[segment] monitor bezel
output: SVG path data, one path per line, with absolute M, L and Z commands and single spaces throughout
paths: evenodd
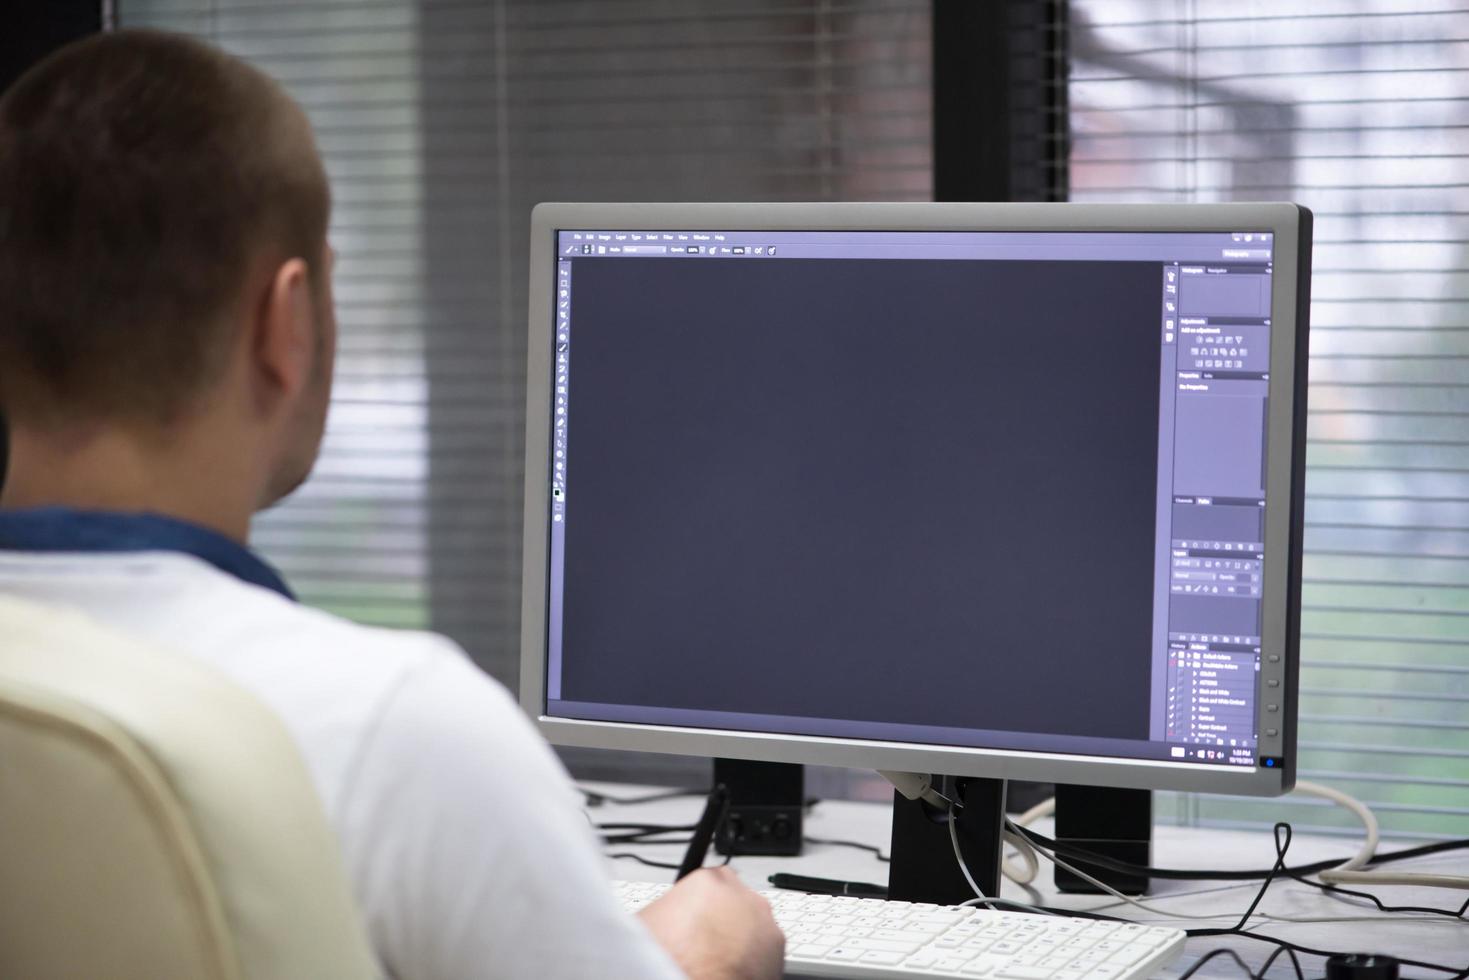
M 1311 213 L 1290 203 L 1144 204 L 761 203 L 757 204 L 651 204 L 541 203 L 531 213 L 526 405 L 524 542 L 522 560 L 520 704 L 548 740 L 559 745 L 1049 782 L 1262 796 L 1286 793 L 1295 782 L 1299 649 L 1300 566 L 1303 513 Z M 550 517 L 549 454 L 551 435 L 553 302 L 558 230 L 614 231 L 872 231 L 1271 232 L 1274 268 L 1267 446 L 1267 499 L 1288 502 L 1266 510 L 1261 669 L 1257 677 L 1257 704 L 1262 706 L 1258 757 L 1281 760 L 1272 768 L 1154 760 L 560 718 L 547 715 L 546 692 Z

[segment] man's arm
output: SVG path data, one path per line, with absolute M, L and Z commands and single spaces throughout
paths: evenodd
M 697 977 L 779 977 L 781 939 L 765 901 L 724 874 L 692 874 L 639 920 L 624 913 L 611 895 L 604 865 L 576 792 L 555 755 L 504 690 L 447 643 L 405 679 L 381 715 L 348 791 L 343 822 L 350 866 L 378 952 L 397 980 L 501 977 L 677 976 L 682 969 Z

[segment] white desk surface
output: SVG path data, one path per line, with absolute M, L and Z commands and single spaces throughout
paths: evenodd
M 1256 931 L 1324 950 L 1386 954 L 1469 969 L 1469 922 L 1442 917 L 1426 918 L 1383 914 L 1364 902 L 1347 902 L 1295 882 L 1277 880 L 1270 888 L 1252 920 Z M 1233 926 L 1253 898 L 1261 882 L 1155 881 L 1144 900 L 1176 913 L 1222 916 L 1211 921 L 1174 921 L 1102 896 L 1060 895 L 1053 886 L 1049 863 L 1042 859 L 1033 894 L 1006 879 L 1001 897 L 1054 907 L 1101 911 L 1136 921 L 1152 921 L 1181 928 Z M 1269 832 L 1208 830 L 1167 826 L 1155 826 L 1153 865 L 1174 868 L 1267 868 L 1273 863 L 1275 851 Z M 887 866 L 868 852 L 848 847 L 808 844 L 797 858 L 735 857 L 730 865 L 751 887 L 766 888 L 768 875 L 778 872 L 887 884 Z M 890 841 L 890 805 L 830 799 L 807 811 L 805 834 L 810 837 L 849 840 L 879 846 L 886 855 Z M 693 823 L 698 817 L 704 801 L 686 797 L 634 805 L 607 804 L 587 810 L 593 822 Z M 1176 976 L 1208 951 L 1225 945 L 1233 949 L 1256 970 L 1274 949 L 1268 943 L 1233 937 L 1191 939 L 1182 960 L 1163 976 Z M 1469 892 L 1437 888 L 1377 886 L 1367 887 L 1387 904 L 1457 909 L 1469 896 Z M 1359 839 L 1312 836 L 1296 833 L 1286 859 L 1292 866 L 1355 853 Z M 1394 864 L 1393 869 L 1469 876 L 1469 849 Z M 611 860 L 611 875 L 618 879 L 669 882 L 674 873 L 628 860 Z M 612 845 L 608 852 L 631 852 L 677 865 L 684 853 L 683 845 Z M 1207 963 L 1197 977 L 1241 977 L 1243 972 L 1226 956 Z M 1352 917 L 1358 921 L 1321 923 L 1271 922 L 1257 918 L 1260 911 L 1274 915 L 1302 917 Z M 658 788 L 584 782 L 588 788 L 627 797 Z M 1324 960 L 1303 956 L 1302 965 L 1307 978 L 1324 976 Z M 1272 966 L 1269 977 L 1295 977 L 1284 954 Z M 1407 968 L 1404 977 L 1448 977 L 1444 974 Z M 1378 851 L 1396 850 L 1412 844 L 1386 841 Z M 1050 836 L 1050 821 L 1040 821 L 1034 828 Z M 709 864 L 723 860 L 711 847 Z

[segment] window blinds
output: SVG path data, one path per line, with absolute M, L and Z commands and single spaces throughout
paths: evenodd
M 932 196 L 928 0 L 744 0 L 738 3 L 672 0 L 423 0 L 118 0 L 120 24 L 192 32 L 246 58 L 279 79 L 311 115 L 334 188 L 333 238 L 341 341 L 336 390 L 324 451 L 314 476 L 293 498 L 256 522 L 255 542 L 310 602 L 366 622 L 434 628 L 455 638 L 483 667 L 514 686 L 519 646 L 519 580 L 528 214 L 536 201 L 928 199 Z
M 1462 835 L 1469 820 L 1469 252 L 1469 105 L 1463 83 L 1469 67 L 1469 13 L 1460 4 L 1382 0 L 1194 0 L 1173 5 L 1127 0 L 1070 0 L 1071 199 L 1079 201 L 1204 201 L 1290 199 L 1310 207 L 1316 214 L 1310 372 L 1302 638 L 1301 776 L 1330 783 L 1371 803 L 1387 832 Z M 1352 817 L 1309 804 L 1176 796 L 1164 802 L 1186 820 L 1257 823 L 1280 819 L 1350 828 Z

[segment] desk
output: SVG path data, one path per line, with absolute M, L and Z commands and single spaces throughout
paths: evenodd
M 1258 910 L 1283 917 L 1358 917 L 1361 921 L 1324 923 L 1274 922 L 1256 930 L 1315 948 L 1378 953 L 1469 967 L 1469 922 L 1442 919 L 1434 921 L 1380 913 L 1365 903 L 1350 904 L 1293 881 L 1275 881 Z M 1153 921 L 1181 928 L 1235 925 L 1261 883 L 1156 881 L 1143 900 L 1180 913 L 1225 916 L 1213 921 L 1172 921 L 1102 896 L 1061 895 L 1054 888 L 1049 865 L 1043 858 L 1033 894 L 1007 880 L 1001 896 L 1033 904 L 1104 912 L 1138 921 Z M 1274 862 L 1274 846 L 1269 833 L 1159 826 L 1155 828 L 1154 863 L 1160 867 L 1263 868 Z M 842 846 L 809 844 L 799 858 L 736 857 L 730 865 L 750 887 L 767 888 L 767 876 L 778 871 L 886 884 L 887 867 L 868 852 Z M 820 802 L 807 813 L 805 831 L 809 837 L 858 841 L 889 849 L 890 807 L 882 804 L 833 800 Z M 688 797 L 633 805 L 607 804 L 587 811 L 595 822 L 636 821 L 685 825 L 697 819 L 703 800 Z M 1164 976 L 1176 976 L 1206 952 L 1227 945 L 1256 970 L 1273 949 L 1268 944 L 1240 938 L 1191 939 L 1182 960 Z M 1469 897 L 1469 891 L 1394 886 L 1367 888 L 1389 904 L 1456 908 Z M 1348 858 L 1357 849 L 1357 839 L 1294 835 L 1287 862 L 1297 865 L 1332 857 Z M 1468 849 L 1414 860 L 1395 867 L 1469 876 Z M 614 878 L 668 883 L 674 873 L 627 860 L 608 861 Z M 681 845 L 615 845 L 609 851 L 635 853 L 676 864 L 684 853 Z M 1222 958 L 1209 962 L 1197 976 L 1235 978 L 1243 974 L 1232 961 Z M 587 787 L 616 795 L 635 795 L 649 788 L 590 782 Z M 1320 958 L 1302 957 L 1306 977 L 1320 977 L 1325 972 Z M 1284 956 L 1271 967 L 1270 978 L 1295 976 Z M 1409 969 L 1404 976 L 1448 976 Z M 1034 828 L 1049 836 L 1049 821 L 1039 821 Z M 1379 850 L 1391 851 L 1407 845 L 1386 842 Z M 1183 894 L 1228 886 L 1227 890 L 1187 895 Z

